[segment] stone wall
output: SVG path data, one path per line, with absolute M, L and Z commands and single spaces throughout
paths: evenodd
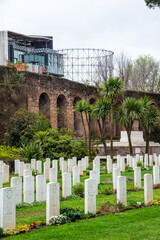
M 67 127 L 75 131 L 76 136 L 84 136 L 84 134 L 80 116 L 79 113 L 75 113 L 73 110 L 75 103 L 81 99 L 86 99 L 92 103 L 98 98 L 98 92 L 95 87 L 71 81 L 66 79 L 48 75 L 41 75 L 34 73 L 28 72 L 24 73 L 24 81 L 21 83 L 16 80 L 9 68 L 0 65 L 0 138 L 1 140 L 4 133 L 8 123 L 9 119 L 18 109 L 23 108 L 28 110 L 32 112 L 42 112 L 50 121 L 54 129 L 58 126 Z M 138 98 L 147 95 L 151 96 L 155 101 L 157 106 L 160 108 L 160 94 L 148 93 L 141 92 L 135 91 L 126 91 L 123 97 L 130 96 Z M 92 127 L 95 133 L 99 135 L 98 127 L 95 121 L 92 122 Z M 119 135 L 120 129 L 123 129 L 119 125 L 115 124 L 115 135 Z M 109 136 L 109 118 L 108 120 L 107 132 Z M 120 97 L 119 101 L 122 102 L 122 97 Z

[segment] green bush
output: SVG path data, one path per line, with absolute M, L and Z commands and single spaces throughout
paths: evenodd
M 84 197 L 84 184 L 80 183 L 76 184 L 78 185 L 73 185 L 73 193 L 78 196 L 82 198 Z
M 10 118 L 9 124 L 7 130 L 6 140 L 9 145 L 19 147 L 24 143 L 26 144 L 28 142 L 32 139 L 35 132 L 36 131 L 41 131 L 39 130 L 45 131 L 49 129 L 51 127 L 49 121 L 44 117 L 40 114 L 30 112 L 26 110 L 21 109 L 14 114 L 14 116 Z
M 137 162 L 137 167 L 143 166 L 142 165 L 142 163 L 139 159 Z
M 77 209 L 71 208 L 61 208 L 60 211 L 60 213 L 67 217 L 67 221 L 70 222 L 74 222 L 79 219 L 81 219 L 85 216 L 84 215 L 77 207 Z
M 0 237 L 4 236 L 4 232 L 3 228 L 0 227 Z
M 25 146 L 24 144 L 20 149 L 21 149 L 21 155 L 26 162 L 30 162 L 30 161 L 32 158 L 37 159 L 38 159 L 42 158 L 43 154 L 43 151 L 40 145 L 33 143 L 35 142 L 31 142 Z
M 2 145 L 0 145 L 0 159 L 4 161 L 5 163 L 10 165 L 11 167 L 12 170 L 14 166 L 14 160 L 16 159 L 20 159 L 21 152 L 20 149 L 16 149 L 18 148 Z

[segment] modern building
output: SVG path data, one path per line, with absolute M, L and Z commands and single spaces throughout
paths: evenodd
M 52 74 L 58 76 L 64 76 L 63 67 L 63 55 L 54 50 L 53 49 L 53 38 L 50 36 L 39 36 L 25 35 L 9 31 L 0 31 L 0 65 L 7 65 L 8 60 L 13 63 L 17 63 L 17 61 L 21 61 L 28 66 L 28 71 L 45 74 L 46 73 Z

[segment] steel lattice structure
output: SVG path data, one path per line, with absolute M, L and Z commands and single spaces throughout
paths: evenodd
M 57 50 L 57 52 L 63 55 L 64 75 L 64 77 L 70 80 L 81 82 L 85 83 L 86 82 L 93 84 L 98 81 L 100 82 L 103 77 L 103 80 L 106 76 L 112 75 L 113 67 L 112 61 L 113 55 L 114 54 L 112 51 L 101 49 L 79 48 L 75 49 L 63 49 Z

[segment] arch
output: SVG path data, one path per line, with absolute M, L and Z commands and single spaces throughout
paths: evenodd
M 60 94 L 57 99 L 57 106 L 58 110 L 57 119 L 57 125 L 58 129 L 62 129 L 67 128 L 68 124 L 67 123 L 67 101 L 64 95 L 62 94 Z
M 39 112 L 41 112 L 46 118 L 50 120 L 50 101 L 49 97 L 47 93 L 43 92 L 43 94 L 42 92 L 39 98 Z
M 81 116 L 80 112 L 78 112 L 74 111 L 74 133 L 76 137 L 82 137 L 83 135 L 83 128 Z M 78 96 L 76 97 L 75 98 L 73 102 L 73 106 L 75 106 L 76 103 L 82 99 Z

